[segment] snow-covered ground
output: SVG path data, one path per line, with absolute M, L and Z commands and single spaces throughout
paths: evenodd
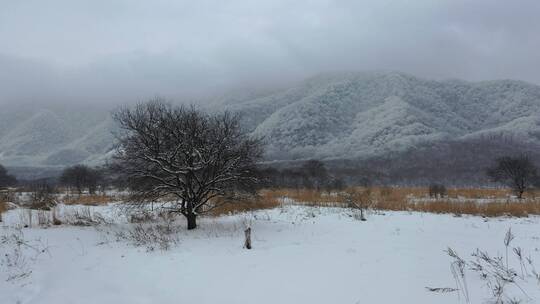
M 505 255 L 504 236 L 510 226 L 515 237 L 510 247 L 519 247 L 540 267 L 540 217 L 486 219 L 475 217 L 398 212 L 370 213 L 366 222 L 360 221 L 351 216 L 351 212 L 343 209 L 288 206 L 276 209 L 216 218 L 201 218 L 197 230 L 186 231 L 184 219 L 180 218 L 174 222 L 174 244 L 167 250 L 134 245 L 130 238 L 121 238 L 138 224 L 129 224 L 113 205 L 92 207 L 91 212 L 99 212 L 108 224 L 86 227 L 62 225 L 45 228 L 13 228 L 25 221 L 24 210 L 12 210 L 5 214 L 0 233 L 7 240 L 0 247 L 2 261 L 0 276 L 0 303 L 273 303 L 416 303 L 466 303 L 463 295 L 458 298 L 458 292 L 440 293 L 427 291 L 426 287 L 457 287 L 450 268 L 451 259 L 444 251 L 450 246 L 468 261 L 477 247 L 494 255 Z M 490 298 L 491 294 L 480 276 L 467 270 L 466 279 L 472 303 L 482 303 Z M 509 286 L 509 294 L 523 299 L 525 303 L 540 303 L 540 289 L 535 277 L 526 276 L 519 283 L 528 296 Z M 6 257 L 15 257 L 12 235 L 23 237 L 27 245 L 21 245 L 23 263 L 19 267 L 6 265 Z M 253 250 L 243 249 L 243 228 L 251 224 Z M 510 248 L 510 264 L 521 274 L 520 268 Z M 18 272 L 25 272 L 21 278 L 12 278 Z

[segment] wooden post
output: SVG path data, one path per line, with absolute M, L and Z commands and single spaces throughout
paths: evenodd
M 252 248 L 251 243 L 251 228 L 249 227 L 244 231 L 245 233 L 245 239 L 244 248 L 249 249 L 251 249 Z

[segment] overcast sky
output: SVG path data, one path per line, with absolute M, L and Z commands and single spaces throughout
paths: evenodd
M 540 0 L 393 0 L 350 1 L 296 0 L 154 0 L 150 1 L 118 0 L 0 0 L 0 102 L 33 102 L 57 100 L 79 102 L 123 102 L 142 99 L 156 94 L 168 97 L 199 96 L 203 93 L 237 87 L 262 87 L 291 82 L 326 71 L 345 70 L 397 70 L 428 78 L 460 78 L 470 80 L 513 78 L 540 84 Z

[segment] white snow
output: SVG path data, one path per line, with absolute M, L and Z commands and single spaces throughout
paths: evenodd
M 177 235 L 178 243 L 168 250 L 149 251 L 144 247 L 137 247 L 124 240 L 116 240 L 115 232 L 132 226 L 112 206 L 92 207 L 92 212 L 100 212 L 107 220 L 115 220 L 115 224 L 92 227 L 57 226 L 46 228 L 22 228 L 26 241 L 48 247 L 47 251 L 28 263 L 32 273 L 26 278 L 6 282 L 8 270 L 3 264 L 0 273 L 0 303 L 116 303 L 387 303 L 466 303 L 455 292 L 443 294 L 426 291 L 426 287 L 456 287 L 450 271 L 450 259 L 444 252 L 449 245 L 467 259 L 477 247 L 494 254 L 504 254 L 503 238 L 509 227 L 516 236 L 512 246 L 521 246 L 534 261 L 540 263 L 540 217 L 485 219 L 478 217 L 467 217 L 400 212 L 370 213 L 367 223 L 355 220 L 346 209 L 289 206 L 271 210 L 214 218 L 201 218 L 197 230 L 186 232 L 184 219 L 180 218 L 174 223 L 181 227 Z M 467 276 L 472 303 L 481 303 L 491 295 L 478 276 Z M 22 210 L 10 210 L 4 217 L 0 235 L 9 235 L 20 222 Z M 532 299 L 529 303 L 540 301 L 540 290 L 535 279 L 530 278 L 523 287 Z M 243 229 L 248 221 L 252 226 L 253 250 L 243 249 Z M 2 256 L 13 248 L 3 245 L 0 249 Z M 24 249 L 29 258 L 33 250 Z

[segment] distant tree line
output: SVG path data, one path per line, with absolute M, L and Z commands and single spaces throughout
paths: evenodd
M 346 186 L 344 181 L 340 178 L 330 173 L 327 167 L 322 161 L 316 160 L 308 160 L 298 167 L 280 169 L 272 167 L 261 168 L 259 172 L 263 178 L 264 184 L 265 187 L 274 188 L 291 188 L 298 189 L 302 188 L 307 189 L 325 190 L 338 189 L 342 189 Z
M 97 168 L 93 168 L 85 165 L 80 164 L 65 168 L 62 173 L 59 180 L 60 185 L 68 187 L 75 190 L 79 195 L 86 191 L 90 194 L 95 194 L 98 189 L 103 189 L 105 186 L 105 173 L 104 169 Z
M 384 156 L 376 156 L 362 159 L 334 160 L 325 162 L 330 172 L 341 178 L 348 184 L 354 185 L 363 183 L 362 179 L 367 179 L 378 185 L 407 186 L 422 186 L 426 187 L 434 183 L 442 184 L 448 187 L 482 187 L 493 185 L 492 178 L 486 174 L 486 169 L 493 166 L 493 162 L 502 157 L 515 157 L 525 153 L 533 164 L 540 164 L 540 146 L 516 137 L 501 135 L 493 135 L 471 139 L 455 141 L 450 140 L 442 141 L 432 145 L 419 145 L 413 149 L 398 153 L 391 153 Z
M 9 174 L 5 167 L 0 164 L 0 189 L 12 186 L 14 186 L 17 184 L 17 180 L 14 175 Z

